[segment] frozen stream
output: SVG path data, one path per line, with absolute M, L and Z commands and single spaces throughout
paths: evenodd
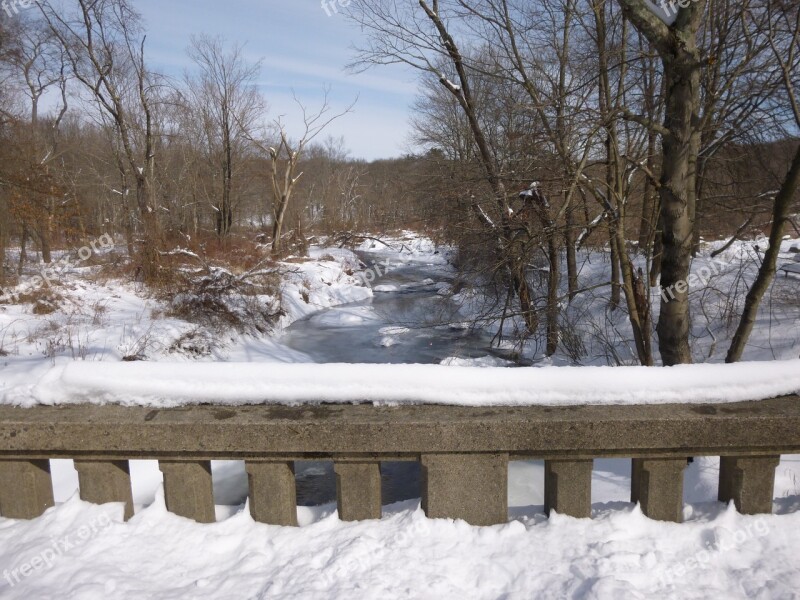
M 438 292 L 450 287 L 452 274 L 440 266 L 415 263 L 394 265 L 390 265 L 387 273 L 372 281 L 374 297 L 368 300 L 327 309 L 292 324 L 280 341 L 293 349 L 306 353 L 319 363 L 438 363 L 449 357 L 472 358 L 487 356 L 491 337 L 481 332 L 471 331 L 460 323 L 455 303 Z M 363 252 L 360 257 L 370 268 L 371 273 L 383 273 L 388 268 L 376 257 Z
M 379 256 L 361 252 L 360 257 L 377 277 L 372 283 L 374 294 L 373 299 L 327 309 L 291 325 L 280 342 L 310 356 L 318 363 L 438 363 L 447 357 L 474 358 L 489 356 L 490 335 L 461 326 L 456 305 L 439 291 L 450 287 L 452 274 L 441 266 L 422 263 L 384 264 Z M 335 477 L 331 462 L 296 463 L 298 503 L 302 505 L 317 505 L 336 501 Z M 419 464 L 409 463 L 383 463 L 383 504 L 419 497 Z

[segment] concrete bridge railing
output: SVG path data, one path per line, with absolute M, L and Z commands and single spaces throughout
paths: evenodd
M 48 459 L 73 458 L 78 472 L 81 498 L 94 503 L 125 502 L 127 519 L 134 513 L 128 459 L 158 459 L 163 473 L 166 505 L 171 512 L 205 523 L 215 520 L 210 460 L 245 460 L 248 474 L 250 509 L 256 521 L 285 525 L 296 525 L 294 460 L 334 460 L 339 514 L 346 521 L 381 517 L 381 461 L 419 461 L 422 466 L 422 505 L 429 517 L 460 518 L 478 526 L 502 523 L 508 519 L 507 478 L 509 460 L 544 458 L 546 510 L 579 517 L 591 516 L 591 476 L 594 457 L 633 458 L 631 500 L 640 502 L 644 513 L 655 519 L 678 522 L 682 519 L 683 474 L 688 456 L 721 456 L 719 500 L 734 501 L 740 513 L 771 513 L 775 470 L 782 454 L 800 453 L 800 397 L 792 396 L 757 402 L 714 405 L 694 405 L 468 408 L 424 405 L 385 407 L 367 405 L 196 407 L 164 409 L 80 405 L 26 409 L 0 406 L 0 515 L 10 518 L 35 518 L 54 503 Z

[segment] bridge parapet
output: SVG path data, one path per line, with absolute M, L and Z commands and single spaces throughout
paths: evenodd
M 630 406 L 513 407 L 476 408 L 424 405 L 384 406 L 362 405 L 244 406 L 200 406 L 158 409 L 137 407 L 80 405 L 29 408 L 0 407 L 0 515 L 10 518 L 34 519 L 54 504 L 49 459 L 74 458 L 82 498 L 95 503 L 124 502 L 126 519 L 134 515 L 128 461 L 134 459 L 158 459 L 164 476 L 165 498 L 168 510 L 203 523 L 215 520 L 210 460 L 245 460 L 248 477 L 250 511 L 256 521 L 284 525 L 297 525 L 294 461 L 329 459 L 335 463 L 339 516 L 346 520 L 381 518 L 381 462 L 416 460 L 422 465 L 422 505 L 429 517 L 463 519 L 475 525 L 492 525 L 508 519 L 507 479 L 509 460 L 545 459 L 545 510 L 578 517 L 590 517 L 592 461 L 596 458 L 620 457 L 633 459 L 631 497 L 650 518 L 678 522 L 682 519 L 683 474 L 688 456 L 721 456 L 719 500 L 734 501 L 740 513 L 771 513 L 775 470 L 782 454 L 800 453 L 800 396 L 790 396 L 756 402 Z

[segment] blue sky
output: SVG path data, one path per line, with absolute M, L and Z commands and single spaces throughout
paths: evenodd
M 343 135 L 353 156 L 368 159 L 397 156 L 407 150 L 407 132 L 409 108 L 416 90 L 414 73 L 400 67 L 377 67 L 361 74 L 347 74 L 344 67 L 353 57 L 352 45 L 362 38 L 359 28 L 340 14 L 327 14 L 318 0 L 134 0 L 134 4 L 144 17 L 148 34 L 147 53 L 150 65 L 169 75 L 178 77 L 192 65 L 185 52 L 192 34 L 204 33 L 223 36 L 227 41 L 245 43 L 245 55 L 253 62 L 263 59 L 260 87 L 270 107 L 269 117 L 284 116 L 290 131 L 297 128 L 297 108 L 292 98 L 292 91 L 311 109 L 320 106 L 326 85 L 330 87 L 330 101 L 334 109 L 342 110 L 359 96 L 353 112 L 331 125 L 329 133 L 336 136 Z

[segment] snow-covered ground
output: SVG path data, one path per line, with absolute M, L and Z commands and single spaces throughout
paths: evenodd
M 217 524 L 200 525 L 166 512 L 161 494 L 128 523 L 122 523 L 122 505 L 93 506 L 73 498 L 31 522 L 0 520 L 0 597 L 12 599 L 48 598 L 115 599 L 171 598 L 366 599 L 403 598 L 420 599 L 647 598 L 744 598 L 795 599 L 800 585 L 800 487 L 778 471 L 775 515 L 745 516 L 714 501 L 717 461 L 706 458 L 695 462 L 687 471 L 685 523 L 677 525 L 649 520 L 625 501 L 628 491 L 623 461 L 597 461 L 593 494 L 593 520 L 554 515 L 547 520 L 541 512 L 540 491 L 541 465 L 512 462 L 512 478 L 510 523 L 481 529 L 459 521 L 426 519 L 416 500 L 385 507 L 381 521 L 341 522 L 332 506 L 298 509 L 300 529 L 254 523 L 245 507 L 230 510 L 219 506 Z
M 274 325 L 273 335 L 258 336 L 241 334 L 234 330 L 220 332 L 172 315 L 169 303 L 145 293 L 139 284 L 99 276 L 97 267 L 74 268 L 63 272 L 51 283 L 58 299 L 53 305 L 53 312 L 34 314 L 32 304 L 0 303 L 0 403 L 13 390 L 22 393 L 51 370 L 79 362 L 90 364 L 101 362 L 117 363 L 127 357 L 156 362 L 310 362 L 310 358 L 278 342 L 281 331 L 297 320 L 329 307 L 369 299 L 373 291 L 355 275 L 361 266 L 355 254 L 347 249 L 313 249 L 311 261 L 286 262 L 278 267 L 282 275 L 280 298 L 283 314 Z M 258 300 L 267 308 L 274 299 L 266 297 Z M 18 288 L 28 289 L 24 280 Z
M 242 502 L 247 483 L 241 462 L 213 463 L 218 524 L 199 525 L 166 512 L 160 488 L 162 478 L 155 461 L 131 461 L 136 517 L 124 524 L 120 505 L 93 506 L 76 499 L 77 475 L 70 461 L 51 461 L 57 505 L 35 522 L 0 521 L 0 597 L 5 598 L 394 598 L 599 598 L 796 598 L 800 583 L 800 456 L 784 456 L 776 474 L 775 515 L 747 517 L 717 503 L 718 458 L 698 458 L 686 471 L 684 525 L 651 522 L 629 503 L 630 460 L 595 460 L 592 521 L 542 515 L 543 469 L 539 462 L 513 462 L 509 468 L 509 524 L 479 529 L 460 522 L 426 519 L 416 500 L 385 507 L 381 521 L 347 523 L 339 521 L 334 506 L 298 507 L 299 529 L 254 524 Z M 64 272 L 55 287 L 61 298 L 52 314 L 32 314 L 30 305 L 0 304 L 0 402 L 13 403 L 73 401 L 88 390 L 107 393 L 119 400 L 134 387 L 128 401 L 149 402 L 186 392 L 185 382 L 212 361 L 227 363 L 196 392 L 214 394 L 235 379 L 238 402 L 263 397 L 264 378 L 276 377 L 290 387 L 309 372 L 310 357 L 281 343 L 281 334 L 293 321 L 310 317 L 318 327 L 358 325 L 376 316 L 357 302 L 408 288 L 383 288 L 379 277 L 369 276 L 351 251 L 315 247 L 311 261 L 287 261 L 281 295 L 284 312 L 271 335 L 218 334 L 169 314 L 169 307 L 129 283 L 97 277 L 93 266 Z M 586 399 L 628 389 L 633 400 L 677 398 L 707 401 L 764 396 L 797 390 L 800 331 L 800 280 L 780 276 L 767 297 L 745 358 L 780 363 L 680 367 L 687 379 L 670 377 L 660 368 L 640 379 L 637 371 L 594 369 L 582 380 L 560 369 L 490 369 L 507 363 L 495 357 L 443 357 L 443 367 L 409 366 L 410 371 L 437 369 L 440 388 L 424 378 L 413 394 L 441 394 L 445 386 L 470 391 L 472 385 L 495 385 L 508 376 L 507 388 L 533 384 L 514 379 L 535 377 L 551 386 L 536 387 L 536 394 Z M 710 269 L 709 284 L 693 293 L 693 347 L 698 362 L 720 363 L 758 257 L 752 243 L 740 242 L 712 261 L 708 253 L 720 244 L 709 244 L 693 265 L 699 275 Z M 609 311 L 600 293 L 581 297 L 564 312 L 584 343 L 580 358 L 561 351 L 551 363 L 601 365 L 631 362 L 624 310 Z M 392 264 L 433 264 L 446 273 L 451 252 L 406 232 L 386 246 L 368 239 L 361 248 Z M 388 367 L 374 366 L 381 376 L 357 378 L 372 385 L 354 391 L 350 370 L 368 367 L 318 366 L 323 388 L 368 397 L 398 388 Z M 582 262 L 582 285 L 589 286 L 607 276 L 608 263 L 603 252 L 585 253 Z M 406 326 L 375 327 L 381 340 L 374 351 L 390 350 L 408 334 Z M 165 368 L 179 385 L 158 384 L 142 395 L 143 372 Z M 481 310 L 480 294 L 460 291 L 464 322 Z M 452 290 L 444 278 L 420 283 L 448 296 Z M 540 350 L 530 342 L 522 352 L 542 366 Z M 791 260 L 793 240 L 786 240 L 782 261 Z M 121 363 L 122 357 L 146 357 L 147 362 Z M 625 372 L 628 388 L 613 378 Z M 402 374 L 406 389 L 413 375 Z M 652 382 L 650 377 L 680 380 Z
M 569 303 L 565 274 L 561 282 L 561 341 L 557 354 L 544 358 L 545 342 L 546 268 L 540 270 L 538 277 L 540 296 L 536 299 L 542 313 L 539 335 L 520 341 L 524 327 L 520 318 L 508 318 L 503 323 L 504 340 L 499 345 L 537 364 L 570 365 L 617 365 L 638 364 L 624 297 L 617 308 L 610 306 L 610 255 L 607 250 L 585 249 L 578 252 L 579 294 Z M 723 362 L 743 308 L 747 291 L 763 259 L 769 240 L 763 238 L 756 240 L 739 240 L 716 256 L 711 256 L 726 244 L 725 240 L 702 243 L 698 256 L 693 259 L 689 281 L 692 324 L 690 339 L 694 363 Z M 763 299 L 757 319 L 743 356 L 744 361 L 779 360 L 800 357 L 800 276 L 779 274 Z M 482 326 L 493 333 L 500 330 L 500 320 L 494 317 L 506 298 L 493 299 L 481 286 L 466 286 L 453 297 L 465 315 L 483 318 Z M 778 266 L 798 261 L 800 240 L 787 237 L 782 242 Z M 653 327 L 657 323 L 660 309 L 660 288 L 653 288 L 651 307 Z M 646 269 L 644 257 L 631 255 L 635 268 Z M 657 349 L 657 337 L 653 331 L 653 345 Z M 561 273 L 566 274 L 566 262 L 561 265 Z

